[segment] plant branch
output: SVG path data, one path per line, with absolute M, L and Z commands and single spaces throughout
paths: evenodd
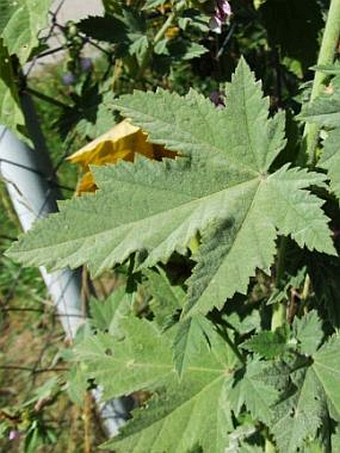
M 334 60 L 334 56 L 337 44 L 338 44 L 340 32 L 340 0 L 331 0 L 331 2 L 325 27 L 317 63 L 318 66 L 332 64 Z M 305 142 L 309 163 L 314 165 L 316 160 L 316 150 L 319 136 L 320 128 L 317 124 L 307 124 L 305 125 L 304 134 Z M 317 70 L 315 73 L 310 101 L 310 104 L 322 91 L 323 83 L 324 83 L 326 75 Z
M 26 85 L 25 90 L 27 93 L 55 106 L 64 109 L 69 109 L 70 107 L 69 105 L 56 99 L 49 96 L 34 89 L 27 86 Z
M 144 56 L 140 65 L 139 71 L 138 72 L 137 79 L 141 79 L 148 64 L 153 51 L 156 45 L 162 40 L 165 35 L 166 32 L 170 27 L 172 25 L 175 18 L 175 13 L 171 12 L 166 20 L 155 36 L 152 44 L 150 44 L 145 52 Z

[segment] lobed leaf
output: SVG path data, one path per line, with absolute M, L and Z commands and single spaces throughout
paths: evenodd
M 102 331 L 106 331 L 111 334 L 119 335 L 120 329 L 120 321 L 129 313 L 130 307 L 130 297 L 125 291 L 125 287 L 115 288 L 113 293 L 104 301 L 95 299 L 90 299 L 90 304 L 91 326 Z
M 249 339 L 242 343 L 241 347 L 247 350 L 254 352 L 267 359 L 274 358 L 286 352 L 287 348 L 287 339 L 286 332 L 282 329 L 278 329 L 274 332 L 270 331 L 261 331 L 257 333 Z
M 140 389 L 153 388 L 157 382 L 159 386 L 173 375 L 174 375 L 168 338 L 161 335 L 157 328 L 149 322 L 129 317 L 120 322 L 120 329 L 115 337 L 107 333 L 100 333 L 85 338 L 80 344 L 75 347 L 75 353 L 77 358 L 86 364 L 87 376 L 95 379 L 97 384 L 103 387 L 105 399 L 132 393 Z
M 320 319 L 315 311 L 311 311 L 301 318 L 295 318 L 293 324 L 293 329 L 296 337 L 299 343 L 300 349 L 303 354 L 311 355 L 315 353 L 323 338 L 324 334 L 322 328 L 322 324 Z
M 106 398 L 126 394 L 140 389 L 153 391 L 153 396 L 143 407 L 134 412 L 132 420 L 122 429 L 121 434 L 104 445 L 108 448 L 112 447 L 116 452 L 174 451 L 183 453 L 198 445 L 202 446 L 205 450 L 223 453 L 227 442 L 227 432 L 232 429 L 230 409 L 227 398 L 227 384 L 231 379 L 238 362 L 234 354 L 224 342 L 216 335 L 212 352 L 205 350 L 187 369 L 180 384 L 173 366 L 171 350 L 172 335 L 161 335 L 156 326 L 146 320 L 129 317 L 120 324 L 124 338 L 116 339 L 107 334 L 100 334 L 84 340 L 82 344 L 76 347 L 76 355 L 85 364 L 87 377 L 94 378 L 104 389 Z M 206 407 L 212 408 L 207 412 Z
M 270 166 L 284 144 L 282 114 L 267 120 L 268 100 L 262 98 L 261 88 L 242 59 L 237 69 L 228 93 L 228 107 L 224 110 L 216 110 L 211 102 L 192 91 L 184 98 L 162 91 L 155 93 L 138 93 L 124 97 L 117 103 L 124 114 L 131 117 L 134 123 L 148 131 L 150 139 L 180 153 L 176 159 L 153 162 L 140 158 L 133 164 L 122 162 L 115 166 L 93 169 L 98 191 L 71 201 L 60 203 L 61 212 L 37 223 L 32 230 L 10 249 L 9 255 L 27 264 L 47 265 L 51 268 L 68 266 L 75 267 L 87 262 L 95 275 L 126 259 L 135 252 L 139 268 L 152 266 L 161 261 L 166 262 L 175 250 L 183 254 L 198 230 L 204 239 L 196 258 L 197 264 L 189 281 L 188 301 L 184 310 L 186 316 L 209 311 L 215 306 L 219 308 L 237 291 L 245 293 L 249 279 L 257 268 L 269 271 L 275 252 L 275 240 L 278 234 L 289 235 L 302 247 L 331 254 L 335 253 L 327 223 L 327 218 L 321 210 L 322 201 L 304 189 L 312 185 L 324 185 L 325 175 L 285 166 L 270 175 Z
M 153 313 L 155 322 L 159 325 L 160 328 L 166 329 L 173 321 L 173 317 L 176 312 L 182 309 L 186 296 L 185 290 L 178 286 L 171 285 L 164 271 L 160 268 L 156 270 L 145 270 L 144 273 L 148 279 L 145 286 L 152 296 L 152 300 L 150 302 L 150 307 Z
M 326 92 L 315 99 L 312 103 L 304 106 L 299 118 L 308 122 L 316 123 L 321 127 L 332 129 L 328 131 L 327 137 L 324 141 L 324 148 L 321 157 L 318 162 L 319 167 L 327 170 L 330 180 L 330 186 L 339 200 L 340 196 L 340 154 L 339 150 L 340 132 L 340 77 L 336 76 L 331 82 Z M 329 70 L 333 73 L 336 72 L 336 66 L 331 66 Z

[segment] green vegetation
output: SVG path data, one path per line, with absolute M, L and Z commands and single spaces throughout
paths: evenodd
M 59 27 L 57 15 L 52 25 L 60 28 L 65 50 L 62 62 L 39 73 L 22 74 L 23 65 L 43 51 L 46 42 L 36 35 L 47 22 L 48 0 L 35 9 L 32 0 L 16 5 L 0 0 L 8 19 L 0 28 L 0 88 L 1 122 L 32 144 L 20 106 L 23 88 L 32 96 L 64 197 L 59 212 L 37 222 L 29 232 L 15 241 L 20 229 L 2 183 L 1 188 L 1 242 L 0 281 L 2 341 L 0 447 L 11 452 L 97 451 L 101 443 L 107 451 L 142 453 L 312 452 L 329 453 L 339 451 L 340 396 L 339 225 L 340 174 L 339 143 L 340 83 L 338 45 L 340 30 L 340 0 L 263 0 L 197 0 L 104 0 L 105 17 L 91 17 Z M 35 267 L 43 265 L 50 269 L 82 267 L 82 298 L 87 316 L 73 341 L 67 341 Z M 100 387 L 104 401 L 130 395 L 135 408 L 117 436 L 108 440 L 90 392 Z M 65 158 L 96 138 L 90 154 L 77 160 L 95 181 L 95 193 L 72 196 L 79 172 Z M 125 118 L 138 129 L 118 137 L 113 133 Z M 146 137 L 153 145 L 152 152 L 143 152 Z M 84 48 L 97 49 L 89 58 Z M 110 141 L 116 143 L 110 158 Z

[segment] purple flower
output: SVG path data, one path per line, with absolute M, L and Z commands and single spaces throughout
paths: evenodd
M 67 72 L 62 75 L 62 81 L 65 86 L 69 86 L 75 83 L 76 79 L 73 73 L 69 72 Z
M 225 102 L 224 95 L 222 92 L 218 91 L 215 90 L 210 93 L 209 98 L 215 105 L 218 109 L 225 107 Z
M 211 30 L 215 32 L 216 33 L 221 33 L 222 29 L 222 26 L 232 14 L 231 8 L 229 2 L 226 0 L 216 0 L 216 4 L 214 14 L 210 20 L 209 26 Z
M 14 429 L 12 429 L 9 433 L 8 439 L 11 441 L 13 441 L 17 440 L 20 436 L 20 432 Z

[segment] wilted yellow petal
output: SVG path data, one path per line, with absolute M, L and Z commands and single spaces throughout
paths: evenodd
M 175 26 L 171 26 L 173 27 L 170 27 L 166 30 L 165 35 L 169 40 L 173 39 L 179 35 L 180 31 L 179 27 Z
M 159 159 L 163 157 L 174 157 L 176 153 L 166 150 L 163 146 L 150 144 L 147 140 L 147 135 L 139 128 L 132 125 L 126 120 L 124 120 L 102 135 L 85 146 L 75 153 L 68 157 L 70 161 L 81 165 L 85 173 L 78 185 L 76 193 L 78 194 L 82 192 L 97 190 L 90 170 L 88 165 L 95 165 L 100 166 L 109 163 L 115 163 L 119 160 L 133 161 L 136 153 L 150 158 Z
M 102 165 L 105 163 L 114 163 L 120 159 L 131 160 L 135 152 L 142 154 L 148 157 L 153 157 L 153 146 L 146 141 L 146 136 L 139 128 L 131 125 L 126 119 L 102 135 L 85 146 L 75 153 L 68 157 L 71 162 L 80 164 L 86 168 L 89 164 Z

